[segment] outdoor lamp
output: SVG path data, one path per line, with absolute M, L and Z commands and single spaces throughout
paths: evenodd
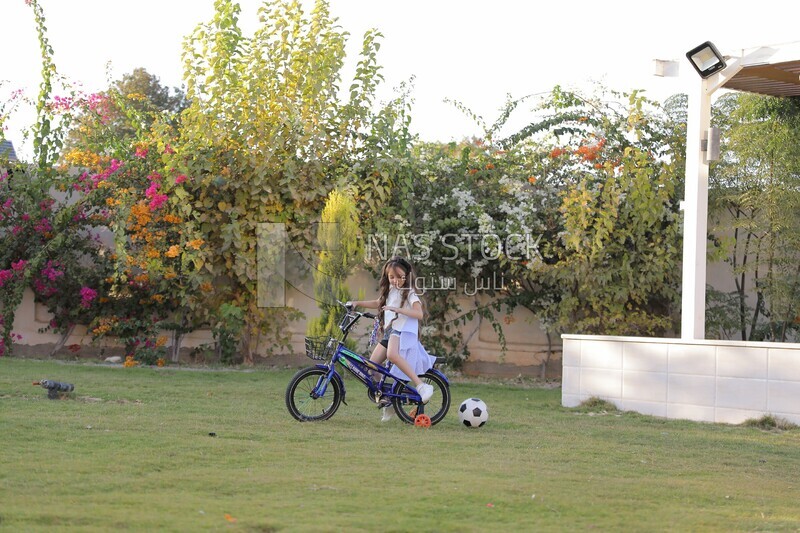
M 726 67 L 726 63 L 719 51 L 709 40 L 694 48 L 685 54 L 694 68 L 703 79 L 707 78 Z

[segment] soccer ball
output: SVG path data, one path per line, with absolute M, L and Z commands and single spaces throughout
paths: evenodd
M 466 427 L 475 428 L 483 426 L 488 419 L 488 409 L 486 404 L 481 400 L 477 398 L 469 398 L 461 403 L 458 411 L 459 413 L 459 419 Z

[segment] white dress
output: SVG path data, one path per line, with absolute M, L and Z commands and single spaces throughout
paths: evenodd
M 387 310 L 384 314 L 384 328 L 391 326 L 396 331 L 400 332 L 400 342 L 399 353 L 410 365 L 413 371 L 418 375 L 424 374 L 428 370 L 433 367 L 436 358 L 428 353 L 418 339 L 419 329 L 419 321 L 403 314 L 398 314 Z M 400 290 L 391 288 L 385 305 L 399 307 L 402 298 Z M 421 301 L 412 289 L 403 308 L 412 309 L 413 303 Z M 399 379 L 410 380 L 396 365 L 391 368 L 391 374 Z

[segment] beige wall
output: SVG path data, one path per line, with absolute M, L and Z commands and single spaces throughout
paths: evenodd
M 548 358 L 548 340 L 534 316 L 526 309 L 516 309 L 507 324 L 504 315 L 496 316 L 504 326 L 507 348 L 503 355 L 497 335 L 488 321 L 476 318 L 462 328 L 463 337 L 468 340 L 468 349 L 471 354 L 463 370 L 466 374 L 502 377 L 540 377 L 546 362 L 546 376 L 550 378 L 561 377 L 561 340 L 554 336 L 552 350 Z M 50 316 L 43 304 L 35 303 L 32 291 L 28 288 L 15 316 L 14 331 L 24 338 L 14 346 L 15 354 L 33 357 L 47 357 L 61 337 L 59 334 L 38 332 L 49 324 Z M 77 326 L 58 354 L 90 358 L 99 358 L 112 355 L 122 355 L 121 346 L 112 338 L 93 343 L 84 326 Z M 263 363 L 296 366 L 306 366 L 310 360 L 304 356 L 304 341 L 307 319 L 291 324 L 292 354 L 262 359 Z M 294 287 L 287 287 L 286 305 L 297 308 L 309 318 L 318 316 L 319 312 L 310 283 L 296 283 Z M 373 299 L 377 293 L 377 284 L 367 272 L 359 272 L 348 281 L 353 299 Z M 209 330 L 200 330 L 185 336 L 181 345 L 184 352 L 214 341 Z M 372 326 L 364 320 L 353 333 L 353 338 L 359 339 L 359 346 L 365 348 Z M 466 312 L 475 307 L 474 299 L 466 298 L 461 301 L 462 311 Z

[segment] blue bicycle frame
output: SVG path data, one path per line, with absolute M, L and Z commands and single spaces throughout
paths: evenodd
M 312 397 L 316 399 L 324 396 L 331 381 L 336 380 L 342 392 L 342 402 L 346 404 L 346 391 L 342 377 L 335 367 L 338 363 L 370 390 L 370 397 L 375 400 L 384 399 L 390 400 L 399 399 L 405 404 L 419 404 L 419 413 L 423 413 L 424 407 L 416 388 L 408 384 L 410 380 L 398 378 L 391 373 L 392 364 L 383 365 L 371 361 L 363 356 L 348 349 L 344 343 L 352 326 L 363 316 L 370 318 L 375 316 L 368 313 L 347 312 L 338 326 L 344 334 L 343 339 L 329 338 L 328 343 L 336 342 L 336 348 L 328 363 L 314 365 L 320 369 L 325 370 L 325 375 L 320 377 L 311 393 Z M 435 368 L 427 370 L 441 379 L 445 384 L 449 385 L 449 381 L 445 375 Z M 377 373 L 382 377 L 377 381 L 373 381 L 370 372 Z M 387 378 L 392 378 L 392 382 L 387 383 Z
M 409 402 L 418 403 L 421 399 L 415 388 L 407 385 L 405 393 L 398 394 L 393 391 L 395 387 L 394 383 L 387 384 L 386 380 L 389 376 L 397 382 L 407 384 L 409 380 L 403 380 L 390 374 L 391 364 L 387 367 L 373 362 L 350 350 L 340 342 L 329 364 L 315 366 L 327 371 L 325 376 L 321 377 L 312 393 L 315 398 L 324 396 L 328 385 L 332 379 L 337 379 L 341 387 L 343 402 L 346 406 L 346 390 L 341 376 L 337 371 L 335 366 L 338 362 L 369 389 L 376 398 L 390 398 L 401 397 Z M 381 373 L 381 379 L 376 382 L 371 379 L 369 371 Z M 442 373 L 435 371 L 439 375 L 446 380 Z

